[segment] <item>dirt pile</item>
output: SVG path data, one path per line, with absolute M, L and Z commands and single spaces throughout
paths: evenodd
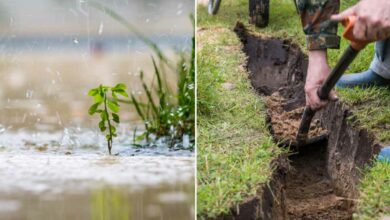
M 332 102 L 324 109 L 317 113 L 309 135 L 315 136 L 327 131 L 328 139 L 299 149 L 290 156 L 281 156 L 277 162 L 278 166 L 269 184 L 263 187 L 262 194 L 254 198 L 250 198 L 239 206 L 232 209 L 232 215 L 222 216 L 218 219 L 282 219 L 339 220 L 352 219 L 352 214 L 354 210 L 354 202 L 358 196 L 357 187 L 360 176 L 359 169 L 368 164 L 381 147 L 374 143 L 374 137 L 363 129 L 352 127 L 346 120 L 350 113 L 340 102 Z M 276 140 L 295 138 L 305 103 L 304 85 L 307 69 L 307 59 L 298 46 L 284 40 L 260 37 L 248 32 L 242 23 L 237 23 L 235 31 L 243 44 L 243 51 L 248 55 L 247 66 L 250 81 L 253 87 L 261 96 L 265 97 L 271 133 Z
M 284 142 L 296 139 L 297 132 L 300 124 L 302 115 L 305 107 L 299 107 L 290 111 L 285 111 L 283 107 L 287 104 L 287 100 L 280 95 L 279 92 L 274 92 L 272 95 L 265 97 L 267 109 L 267 112 L 271 126 L 271 132 L 276 142 Z M 309 132 L 309 138 L 318 136 L 328 133 L 323 127 L 322 129 L 319 119 L 312 120 L 312 123 Z

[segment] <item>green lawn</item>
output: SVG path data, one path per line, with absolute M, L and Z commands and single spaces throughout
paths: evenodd
M 248 18 L 248 0 L 223 0 L 220 11 L 217 16 L 209 16 L 204 7 L 198 7 L 198 69 L 197 74 L 198 98 L 198 212 L 200 217 L 212 217 L 226 212 L 244 199 L 257 193 L 261 185 L 267 182 L 272 169 L 269 165 L 270 161 L 281 152 L 270 140 L 270 136 L 265 127 L 264 104 L 250 88 L 246 73 L 243 66 L 245 58 L 240 49 L 240 42 L 232 31 L 237 20 L 247 24 Z M 344 102 L 350 105 L 357 117 L 353 122 L 374 132 L 379 142 L 383 144 L 390 144 L 390 89 L 371 88 L 366 90 L 358 89 L 350 89 L 338 90 L 339 95 Z M 390 215 L 390 182 L 390 164 L 376 162 L 372 168 L 365 170 L 367 174 L 360 185 L 361 196 L 358 205 L 358 210 L 355 215 L 357 219 L 374 219 L 383 214 Z M 271 10 L 270 25 L 264 29 L 258 29 L 250 25 L 252 29 L 265 35 L 289 39 L 301 46 L 305 51 L 305 40 L 293 2 L 288 0 L 271 0 Z M 348 72 L 362 71 L 368 67 L 373 54 L 373 45 L 369 45 L 359 56 L 350 68 Z M 332 50 L 328 52 L 331 65 L 335 64 L 341 54 L 341 50 Z M 354 4 L 357 0 L 342 1 L 342 9 Z M 342 49 L 347 46 L 347 42 L 342 40 Z
M 198 42 L 203 42 L 198 51 L 198 125 L 197 151 L 198 159 L 198 213 L 200 217 L 215 217 L 223 213 L 227 213 L 231 207 L 249 197 L 257 194 L 260 186 L 268 181 L 272 169 L 269 165 L 272 159 L 279 154 L 280 150 L 273 144 L 266 128 L 264 113 L 265 107 L 263 103 L 251 89 L 247 78 L 247 74 L 241 65 L 245 62 L 245 57 L 240 48 L 240 43 L 233 32 L 228 29 L 218 29 L 217 34 L 212 30 L 203 30 L 198 33 Z

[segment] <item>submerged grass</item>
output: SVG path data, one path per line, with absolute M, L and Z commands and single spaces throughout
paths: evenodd
M 273 144 L 267 129 L 264 115 L 266 107 L 251 88 L 247 79 L 247 73 L 242 65 L 245 61 L 245 56 L 241 50 L 239 38 L 227 28 L 216 29 L 202 30 L 198 32 L 198 69 L 197 73 L 198 97 L 198 132 L 197 137 L 198 161 L 197 165 L 198 175 L 198 215 L 200 219 L 215 217 L 228 212 L 233 207 L 249 197 L 254 196 L 258 193 L 261 186 L 267 182 L 272 171 L 270 163 L 281 151 Z
M 209 16 L 205 7 L 199 6 L 198 11 L 198 24 L 200 32 L 198 33 L 200 48 L 205 47 L 199 52 L 198 87 L 198 121 L 199 125 L 198 152 L 198 177 L 205 175 L 219 177 L 209 181 L 202 181 L 198 193 L 203 196 L 198 198 L 200 210 L 203 215 L 220 213 L 226 211 L 229 205 L 242 201 L 242 196 L 254 188 L 239 188 L 238 184 L 246 183 L 234 181 L 229 169 L 225 177 L 219 169 L 214 169 L 204 170 L 206 155 L 219 150 L 216 140 L 228 141 L 232 139 L 225 140 L 223 134 L 219 140 L 217 135 L 213 136 L 209 128 L 213 125 L 221 127 L 237 123 L 237 117 L 222 119 L 220 115 L 226 113 L 220 110 L 221 103 L 231 103 L 230 97 L 218 90 L 226 77 L 226 73 L 235 72 L 238 66 L 245 62 L 241 59 L 233 58 L 242 52 L 238 50 L 226 50 L 232 45 L 227 43 L 235 38 L 232 30 L 237 20 L 239 20 L 252 30 L 267 36 L 288 39 L 297 44 L 305 51 L 305 38 L 293 1 L 277 0 L 271 0 L 270 23 L 267 28 L 260 29 L 248 24 L 248 0 L 224 0 L 217 16 Z M 373 87 L 369 89 L 338 89 L 339 97 L 350 106 L 359 125 L 365 127 L 376 135 L 378 142 L 390 145 L 390 134 L 389 130 L 390 124 L 390 90 Z M 380 198 L 390 198 L 390 193 L 388 189 L 390 165 L 382 162 L 376 162 L 371 169 L 365 169 L 366 177 L 362 181 L 359 189 L 362 196 L 355 217 L 359 219 L 371 219 L 383 214 L 390 215 L 389 210 L 382 207 L 390 207 L 390 200 Z M 368 68 L 374 53 L 374 45 L 372 44 L 363 50 L 348 70 L 349 73 L 362 71 Z M 349 42 L 342 40 L 340 50 L 328 50 L 328 58 L 331 66 L 335 65 Z M 224 158 L 220 158 L 217 167 L 225 166 L 231 162 L 233 167 L 240 163 L 231 160 L 228 156 L 231 151 L 222 149 L 221 152 L 227 153 Z M 244 135 L 239 145 L 245 146 L 245 134 L 241 130 L 246 126 L 235 126 L 234 130 L 228 130 L 233 134 L 237 133 Z M 341 6 L 342 10 L 356 3 L 358 0 L 343 0 Z M 233 182 L 230 190 L 219 184 L 222 179 L 227 182 Z M 226 194 L 224 198 L 218 196 L 235 190 L 239 196 L 230 196 Z M 246 114 L 251 114 L 249 110 L 239 109 L 244 119 Z M 256 138 L 265 138 L 269 134 L 263 133 Z M 264 178 L 269 178 L 266 172 L 258 175 Z M 235 65 L 225 65 L 231 60 L 235 60 Z M 254 184 L 252 180 L 248 179 L 246 184 Z M 238 81 L 248 80 L 245 78 L 238 78 Z M 265 118 L 260 111 L 258 117 Z M 249 89 L 241 91 L 249 94 Z M 342 33 L 343 29 L 340 25 L 339 32 Z M 214 191 L 205 191 L 211 187 Z M 234 99 L 240 99 L 239 94 Z M 230 81 L 236 83 L 237 79 Z M 245 170 L 244 166 L 238 167 Z M 200 201 L 204 198 L 207 202 Z M 377 198 L 380 202 L 376 203 Z M 204 49 L 208 50 L 207 54 Z

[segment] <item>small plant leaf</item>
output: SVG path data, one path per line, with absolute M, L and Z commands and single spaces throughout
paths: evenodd
M 129 97 L 129 96 L 125 90 L 118 90 L 113 93 L 115 93 L 119 94 L 125 97 Z
M 95 103 L 102 103 L 103 101 L 103 96 L 99 95 L 101 94 L 99 93 L 95 95 L 94 98 Z
M 98 108 L 101 103 L 96 103 L 94 104 L 90 107 L 88 111 L 90 115 L 92 115 L 98 111 Z
M 99 89 L 91 89 L 88 93 L 89 96 L 94 96 L 98 94 L 99 94 Z
M 116 93 L 117 92 L 112 91 L 112 96 L 114 99 L 118 99 L 118 97 Z
M 114 122 L 119 123 L 120 123 L 120 119 L 118 114 L 114 113 L 112 113 L 113 119 Z
M 145 132 L 135 137 L 135 142 L 139 142 L 145 139 L 147 135 L 147 132 Z
M 112 101 L 108 100 L 107 102 L 109 109 L 115 113 L 118 113 L 119 111 L 119 106 L 117 102 L 116 101 Z
M 111 89 L 114 91 L 121 90 L 125 91 L 127 89 L 126 85 L 125 85 L 121 83 L 119 84 L 118 84 L 114 87 Z
M 122 84 L 117 84 L 116 86 L 112 88 L 113 95 L 114 97 L 114 93 L 116 97 L 116 94 L 119 94 L 125 97 L 129 97 L 126 91 L 127 88 L 126 85 Z
M 106 130 L 105 121 L 100 121 L 99 123 L 99 127 L 102 133 L 103 132 Z
M 108 119 L 108 113 L 106 111 L 102 111 L 100 115 L 102 120 L 105 121 Z

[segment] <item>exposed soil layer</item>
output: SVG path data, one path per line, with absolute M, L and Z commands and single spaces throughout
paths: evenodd
M 221 216 L 220 219 L 316 219 L 320 220 L 331 219 L 351 219 L 354 208 L 354 201 L 358 197 L 357 186 L 360 176 L 359 169 L 368 164 L 381 147 L 374 143 L 374 137 L 365 130 L 353 127 L 346 122 L 346 117 L 352 113 L 340 102 L 330 102 L 326 108 L 318 112 L 312 126 L 310 135 L 314 136 L 324 132 L 328 132 L 328 140 L 301 148 L 287 156 L 282 156 L 276 161 L 277 167 L 269 184 L 262 189 L 262 194 L 249 199 L 237 208 L 232 209 L 232 214 L 228 216 Z M 250 80 L 254 89 L 265 98 L 268 111 L 270 130 L 274 138 L 278 140 L 295 138 L 296 132 L 305 102 L 304 91 L 304 81 L 307 69 L 307 59 L 297 46 L 287 41 L 262 37 L 248 32 L 242 24 L 238 23 L 235 29 L 243 44 L 243 50 L 248 55 L 247 64 Z
M 327 174 L 326 165 L 326 155 L 327 143 L 323 142 L 311 147 L 305 148 L 297 154 L 290 156 L 291 166 L 292 168 L 287 172 L 285 188 L 285 202 L 289 219 L 352 219 L 352 211 L 350 202 L 344 198 L 336 195 L 334 189 L 333 189 L 331 180 Z
M 299 107 L 290 111 L 287 111 L 283 108 L 288 104 L 288 100 L 281 96 L 279 92 L 274 92 L 269 96 L 265 97 L 266 101 L 268 119 L 271 126 L 271 132 L 274 138 L 278 142 L 289 143 L 293 140 L 295 140 L 300 123 L 304 107 Z M 327 132 L 323 127 L 322 129 L 319 118 L 312 121 L 311 126 L 309 132 L 309 139 L 315 137 L 326 134 Z

